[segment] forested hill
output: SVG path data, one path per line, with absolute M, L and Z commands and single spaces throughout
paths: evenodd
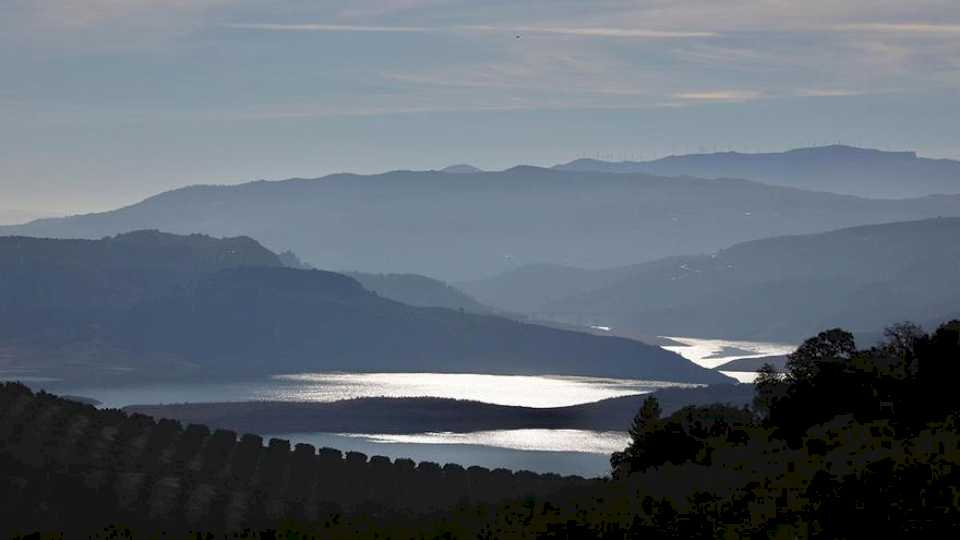
M 960 215 L 960 196 L 929 197 L 899 201 L 875 200 L 767 185 L 744 180 L 721 180 L 587 172 L 568 172 L 532 167 L 517 167 L 504 171 L 467 174 L 403 171 L 368 176 L 340 174 L 317 179 L 295 179 L 273 182 L 260 181 L 231 186 L 195 186 L 163 193 L 128 207 L 102 213 L 37 221 L 16 227 L 0 227 L 0 234 L 71 238 L 96 238 L 138 229 L 154 229 L 183 234 L 199 232 L 219 236 L 249 235 L 274 251 L 293 250 L 308 263 L 319 268 L 430 275 L 448 281 L 477 279 L 531 263 L 548 262 L 577 267 L 600 268 L 627 265 L 674 255 L 709 252 L 746 240 L 778 235 L 820 232 L 849 226 Z
M 824 326 L 841 326 L 859 331 L 875 331 L 902 319 L 924 323 L 957 316 L 960 296 L 960 218 L 945 218 L 857 227 L 817 234 L 777 237 L 737 244 L 712 254 L 670 258 L 611 271 L 548 272 L 539 281 L 553 289 L 540 288 L 539 304 L 530 304 L 525 311 L 579 317 L 622 331 L 664 335 L 796 341 Z M 483 301 L 497 306 L 497 297 L 509 301 L 523 298 L 535 276 L 514 274 L 466 288 Z
M 960 161 L 945 159 L 930 159 L 918 157 L 915 152 L 892 152 L 838 145 L 824 147 L 802 148 L 784 152 L 755 154 L 732 152 L 671 156 L 652 161 L 640 162 L 611 162 L 583 159 L 556 166 L 558 170 L 656 174 L 669 176 L 686 175 L 701 177 L 743 178 L 778 185 L 871 197 L 913 197 L 944 193 L 960 193 Z
M 201 276 L 225 269 L 242 266 L 279 267 L 283 266 L 276 255 L 248 237 L 218 239 L 198 234 L 182 236 L 154 231 L 138 231 L 96 240 L 67 240 L 21 237 L 0 237 L 0 310 L 11 315 L 48 308 L 80 311 L 109 305 L 115 307 L 130 306 L 146 298 L 166 293 Z
M 275 256 L 249 239 L 223 240 L 152 233 L 138 233 L 96 241 L 12 238 L 0 240 L 0 257 L 4 270 L 0 286 L 0 343 L 6 368 L 30 375 L 105 383 L 142 381 L 151 378 L 242 377 L 309 371 L 451 372 L 590 375 L 703 383 L 732 381 L 716 372 L 702 368 L 673 353 L 638 342 L 524 324 L 501 318 L 438 308 L 418 308 L 385 299 L 363 288 L 356 280 L 342 274 L 282 267 Z M 146 270 L 142 265 L 155 263 L 158 269 Z M 149 249 L 158 244 L 156 255 Z

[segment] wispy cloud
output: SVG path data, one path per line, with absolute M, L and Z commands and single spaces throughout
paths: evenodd
M 636 28 L 592 27 L 512 26 L 474 25 L 459 25 L 430 27 L 410 26 L 397 26 L 318 24 L 311 23 L 291 24 L 259 23 L 228 23 L 223 25 L 227 28 L 272 31 L 356 32 L 367 32 L 402 33 L 406 32 L 435 33 L 499 33 L 520 35 L 525 34 L 543 34 L 608 38 L 635 38 L 658 39 L 711 37 L 717 35 L 713 32 L 660 30 Z
M 673 99 L 690 102 L 744 102 L 763 98 L 767 96 L 762 92 L 750 90 L 711 90 L 709 91 L 703 91 L 681 92 L 673 94 Z
M 832 89 L 826 88 L 824 89 L 805 89 L 797 91 L 796 95 L 800 97 L 847 97 L 864 95 L 865 92 L 855 90 L 841 89 Z
M 338 12 L 338 16 L 348 18 L 361 18 L 380 17 L 392 14 L 441 7 L 451 2 L 447 0 L 354 0 Z
M 245 120 L 279 120 L 334 117 L 357 117 L 437 113 L 472 113 L 495 112 L 532 111 L 601 110 L 639 110 L 663 107 L 671 105 L 658 103 L 644 104 L 617 104 L 582 101 L 558 100 L 508 100 L 501 103 L 473 103 L 415 105 L 348 106 L 313 105 L 264 107 L 254 110 L 225 112 L 221 111 L 216 113 L 219 117 L 227 117 Z
M 859 31 L 893 33 L 924 34 L 960 34 L 960 24 L 905 23 L 855 23 L 834 26 L 833 29 L 839 31 Z
M 228 28 L 239 29 L 273 31 L 308 32 L 367 32 L 400 33 L 414 33 L 440 31 L 438 29 L 423 27 L 399 26 L 375 26 L 353 25 L 309 24 L 283 24 L 261 23 L 230 23 L 221 25 Z
M 635 38 L 649 38 L 653 39 L 666 38 L 686 38 L 709 37 L 715 36 L 715 32 L 657 30 L 638 28 L 592 27 L 558 27 L 524 26 L 505 27 L 491 26 L 462 26 L 454 28 L 463 31 L 528 33 L 555 34 L 588 37 Z

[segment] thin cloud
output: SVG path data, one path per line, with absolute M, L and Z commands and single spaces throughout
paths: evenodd
M 742 90 L 717 90 L 713 91 L 706 91 L 684 92 L 673 94 L 673 98 L 678 100 L 690 102 L 744 102 L 763 98 L 764 94 L 756 91 Z
M 894 33 L 927 34 L 960 34 L 960 24 L 938 24 L 916 23 L 858 23 L 854 24 L 847 24 L 835 26 L 833 30 L 842 31 L 860 31 Z
M 221 25 L 227 28 L 270 31 L 313 32 L 373 32 L 396 33 L 417 33 L 438 31 L 440 29 L 424 27 L 392 26 L 335 25 L 323 24 L 282 24 L 260 23 L 232 23 Z
M 221 26 L 237 29 L 276 31 L 352 32 L 413 33 L 441 33 L 446 32 L 463 33 L 547 34 L 586 37 L 617 38 L 635 38 L 658 39 L 709 37 L 716 36 L 714 32 L 686 31 L 669 31 L 634 28 L 584 27 L 499 26 L 481 25 L 459 25 L 443 27 L 342 25 L 305 23 L 299 24 L 248 23 L 229 23 Z
M 500 32 L 554 34 L 588 37 L 635 38 L 683 38 L 712 37 L 717 34 L 711 32 L 689 31 L 667 31 L 633 28 L 589 27 L 548 27 L 530 26 L 508 27 L 486 26 L 461 26 L 454 28 L 464 31 L 489 32 Z
M 798 91 L 796 95 L 800 97 L 847 97 L 864 95 L 865 93 L 857 90 L 837 89 L 807 89 Z

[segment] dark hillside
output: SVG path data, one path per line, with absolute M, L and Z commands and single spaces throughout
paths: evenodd
M 307 371 L 447 372 L 592 375 L 705 383 L 731 380 L 669 352 L 638 342 L 561 330 L 447 309 L 414 307 L 380 297 L 341 273 L 285 268 L 275 256 L 250 239 L 225 239 L 143 232 L 95 241 L 0 238 L 0 355 L 4 369 L 23 374 L 109 384 L 156 379 L 234 378 Z

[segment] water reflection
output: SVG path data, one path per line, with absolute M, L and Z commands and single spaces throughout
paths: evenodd
M 344 373 L 317 373 L 276 376 L 277 380 L 300 383 L 299 386 L 278 388 L 276 394 L 263 396 L 267 399 L 299 401 L 331 401 L 361 397 L 383 396 L 388 397 L 436 397 L 478 401 L 495 404 L 534 407 L 552 407 L 574 405 L 615 397 L 645 393 L 664 387 L 696 385 L 668 382 L 601 378 L 548 376 L 514 376 L 475 374 L 401 373 L 348 374 Z
M 224 383 L 170 383 L 124 387 L 101 387 L 59 388 L 58 392 L 94 398 L 102 402 L 104 407 L 121 407 L 134 404 L 147 404 L 244 401 L 257 400 L 326 402 L 365 397 L 438 397 L 479 401 L 496 404 L 535 407 L 548 407 L 574 405 L 614 397 L 651 392 L 664 387 L 693 385 L 660 381 L 550 376 L 515 376 L 468 374 L 408 373 L 306 373 L 277 376 L 256 381 Z
M 681 355 L 697 364 L 710 369 L 714 368 L 732 360 L 738 359 L 790 354 L 796 349 L 798 345 L 781 343 L 742 341 L 682 337 L 660 336 L 683 344 L 663 346 L 663 348 Z
M 508 430 L 483 431 L 464 433 L 439 432 L 412 434 L 339 434 L 345 436 L 365 439 L 371 442 L 384 443 L 442 444 L 478 445 L 516 450 L 562 452 L 580 452 L 606 455 L 623 449 L 629 440 L 629 435 L 624 432 L 601 432 L 565 429 L 520 429 Z
M 741 383 L 752 383 L 758 378 L 759 374 L 753 371 L 720 371 L 725 375 L 729 376 L 735 379 Z
M 540 473 L 548 472 L 589 477 L 603 476 L 609 473 L 609 453 L 579 451 L 580 448 L 568 451 L 520 450 L 513 448 L 470 443 L 466 440 L 473 434 L 461 434 L 467 436 L 455 442 L 440 442 L 443 437 L 436 437 L 431 434 L 411 435 L 412 439 L 394 439 L 389 436 L 322 433 L 280 433 L 267 436 L 286 439 L 294 443 L 309 443 L 319 448 L 325 446 L 347 451 L 359 451 L 369 456 L 381 455 L 393 458 L 409 458 L 417 462 L 429 461 L 441 464 L 453 463 L 465 466 L 477 465 L 492 469 L 501 467 L 513 470 L 528 470 Z M 582 442 L 590 437 L 607 435 L 581 431 L 579 436 L 570 437 L 566 430 L 556 430 L 565 440 Z M 609 447 L 621 451 L 625 444 L 617 441 L 625 441 L 626 434 L 611 433 L 609 437 Z M 503 437 L 486 438 L 490 442 L 505 442 Z M 594 450 L 600 450 L 600 443 L 586 445 Z M 555 443 L 546 443 L 539 446 L 558 447 Z M 543 433 L 542 438 L 549 438 L 551 433 Z M 555 430 L 538 430 L 548 432 Z

